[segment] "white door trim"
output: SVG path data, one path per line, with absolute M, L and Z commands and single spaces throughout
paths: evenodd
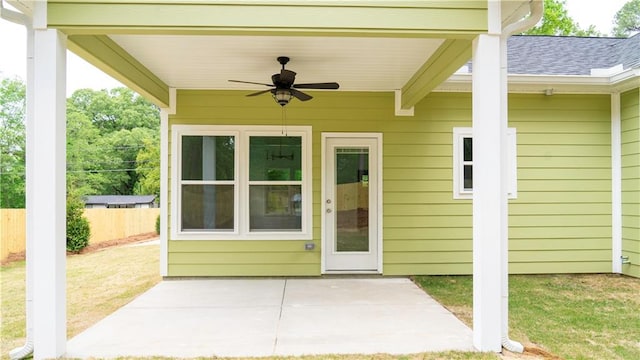
M 377 204 L 375 204 L 377 212 L 377 269 L 374 271 L 350 271 L 349 273 L 370 273 L 383 274 L 383 180 L 383 150 L 382 133 L 353 133 L 343 132 L 339 133 L 333 132 L 323 132 L 321 135 L 321 225 L 321 274 L 342 273 L 347 273 L 344 271 L 334 272 L 326 270 L 326 259 L 325 250 L 326 240 L 325 217 L 327 206 L 324 200 L 326 197 L 326 187 L 328 184 L 326 176 L 327 173 L 326 168 L 327 164 L 326 153 L 326 143 L 328 138 L 356 138 L 360 139 L 365 138 L 376 140 L 377 154 L 376 164 L 378 173 L 376 185 L 377 187 Z

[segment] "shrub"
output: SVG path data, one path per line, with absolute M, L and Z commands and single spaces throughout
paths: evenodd
M 66 245 L 67 251 L 74 252 L 79 252 L 88 245 L 90 236 L 90 226 L 88 220 L 83 216 L 84 208 L 84 203 L 78 196 L 68 195 L 67 198 L 67 212 L 66 235 Z
M 158 215 L 156 219 L 155 226 L 155 230 L 158 235 L 160 234 L 160 215 Z

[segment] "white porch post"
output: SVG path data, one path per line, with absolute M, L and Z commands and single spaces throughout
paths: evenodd
M 34 21 L 34 39 L 33 78 L 28 80 L 30 99 L 34 103 L 28 107 L 34 112 L 27 117 L 32 123 L 27 125 L 29 164 L 27 175 L 27 230 L 31 240 L 27 252 L 34 257 L 26 259 L 32 264 L 33 273 L 31 277 L 33 288 L 33 335 L 35 359 L 54 358 L 62 356 L 66 350 L 66 184 L 65 176 L 66 172 L 66 113 L 66 37 L 56 30 L 47 29 Z M 46 6 L 35 6 L 34 20 L 46 13 Z
M 473 155 L 474 167 L 473 190 L 473 320 L 474 346 L 481 351 L 502 351 L 502 319 L 507 309 L 502 306 L 501 292 L 504 284 L 503 271 L 503 238 L 506 238 L 508 229 L 507 216 L 507 163 L 506 152 L 507 148 L 506 87 L 506 77 L 502 77 L 501 40 L 500 2 L 489 2 L 489 33 L 480 35 L 473 42 L 472 105 L 473 127 Z
M 160 171 L 161 174 L 160 179 L 160 259 L 159 263 L 160 267 L 160 275 L 164 277 L 168 275 L 168 243 L 169 235 L 167 234 L 169 229 L 168 224 L 168 210 L 169 206 L 168 193 L 168 175 L 169 171 L 168 166 L 168 125 L 169 109 L 160 109 L 161 124 L 160 129 L 161 134 Z
M 176 112 L 177 88 L 169 88 L 169 108 L 162 108 L 160 113 L 161 119 L 161 125 L 160 130 L 161 134 L 160 169 L 161 173 L 160 180 L 160 202 L 161 206 L 160 215 L 161 222 L 160 227 L 160 275 L 164 277 L 168 275 L 168 250 L 169 228 L 168 224 L 169 204 L 169 190 L 168 186 L 169 166 L 168 155 L 169 157 L 169 115 L 174 115 Z

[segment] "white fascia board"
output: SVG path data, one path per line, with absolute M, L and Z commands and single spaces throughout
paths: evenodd
M 640 88 L 640 68 L 636 68 L 634 69 L 630 69 L 623 72 L 615 75 L 611 77 L 611 80 L 614 85 L 613 86 L 612 92 L 620 92 L 620 93 L 636 88 Z
M 547 89 L 552 89 L 554 93 L 589 94 L 607 94 L 618 91 L 631 89 L 640 86 L 640 69 L 631 69 L 609 77 L 605 77 L 584 75 L 558 75 L 554 76 L 546 75 L 509 75 L 508 79 L 509 93 L 544 93 Z M 471 74 L 455 74 L 435 89 L 436 92 L 471 92 Z

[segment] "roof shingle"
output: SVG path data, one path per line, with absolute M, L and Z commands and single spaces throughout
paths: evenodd
M 630 38 L 582 37 L 550 36 L 540 36 L 518 35 L 510 37 L 508 41 L 508 73 L 513 74 L 569 75 L 590 75 L 591 69 L 597 69 L 610 68 L 622 63 L 624 70 L 640 66 L 640 33 Z

